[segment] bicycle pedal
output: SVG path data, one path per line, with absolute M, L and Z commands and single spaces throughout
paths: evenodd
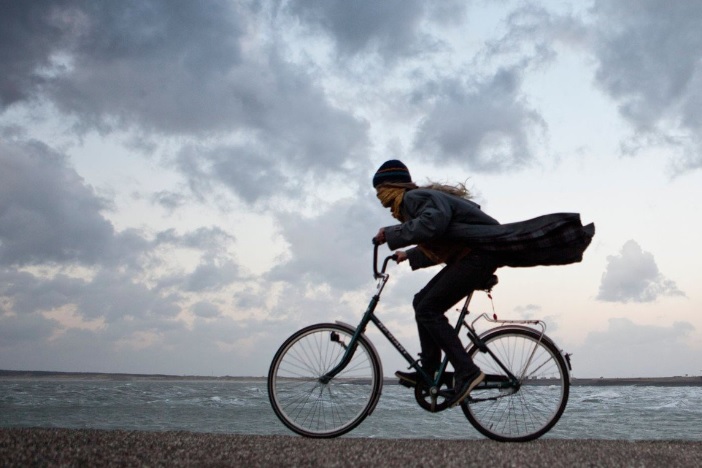
M 399 379 L 399 384 L 407 388 L 411 389 L 415 387 L 416 385 L 417 384 L 413 384 L 403 379 Z

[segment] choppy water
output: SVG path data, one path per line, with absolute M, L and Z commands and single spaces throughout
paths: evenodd
M 2 380 L 0 384 L 0 427 L 53 427 L 168 431 L 177 430 L 203 432 L 245 434 L 293 434 L 278 421 L 269 404 L 265 381 L 106 381 L 54 380 Z M 667 439 L 702 440 L 702 387 L 669 387 L 635 386 L 598 387 L 576 386 L 571 388 L 569 403 L 561 420 L 545 437 L 566 439 L 579 438 L 637 440 Z M 385 385 L 381 399 L 374 413 L 348 435 L 352 437 L 472 439 L 483 438 L 468 422 L 459 408 L 432 415 L 418 407 L 411 391 L 397 385 Z

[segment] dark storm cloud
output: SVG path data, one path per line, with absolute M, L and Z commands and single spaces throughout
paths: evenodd
M 258 140 L 239 145 L 230 144 L 207 147 L 200 145 L 187 145 L 177 155 L 174 162 L 181 172 L 187 175 L 191 190 L 201 196 L 208 193 L 216 185 L 224 186 L 249 204 L 276 195 L 293 195 L 300 190 L 300 172 L 319 180 L 335 173 L 346 173 L 345 164 L 351 161 L 355 164 L 365 159 L 362 150 L 367 148 L 366 123 L 362 124 L 340 111 L 330 109 L 323 105 L 321 100 L 301 90 L 295 98 L 297 104 L 290 103 L 290 108 L 295 110 L 292 114 L 281 106 L 277 123 L 271 131 L 276 134 L 275 138 Z
M 16 102 L 30 98 L 45 81 L 41 71 L 50 68 L 52 55 L 66 46 L 66 42 L 70 40 L 71 30 L 70 20 L 59 13 L 74 1 L 66 1 L 40 0 L 28 2 L 9 0 L 0 0 L 0 110 Z
M 64 262 L 75 261 L 92 264 L 114 253 L 116 236 L 112 225 L 100 213 L 109 206 L 107 202 L 99 197 L 69 165 L 64 156 L 53 151 L 44 144 L 34 141 L 2 141 L 0 145 L 0 264 L 15 264 L 22 265 L 47 262 Z
M 132 128 L 138 125 L 140 129 L 169 133 L 196 132 L 208 130 L 220 130 L 260 112 L 255 89 L 250 89 L 251 81 L 242 70 L 234 70 L 233 76 L 227 76 L 232 68 L 240 65 L 239 37 L 241 33 L 233 12 L 221 2 L 211 2 L 206 9 L 193 2 L 156 1 L 140 1 L 88 3 L 81 10 L 84 16 L 80 39 L 70 51 L 71 68 L 51 81 L 46 90 L 62 111 L 79 116 L 81 126 L 99 125 Z
M 507 69 L 501 69 L 491 77 L 475 83 L 466 83 L 454 80 L 447 80 L 426 91 L 423 95 L 416 95 L 417 99 L 433 98 L 435 102 L 420 125 L 415 138 L 415 149 L 431 155 L 433 160 L 463 163 L 475 171 L 492 172 L 518 168 L 527 165 L 533 158 L 532 141 L 546 126 L 540 115 L 527 104 L 520 94 L 520 88 L 523 70 L 517 67 Z
M 220 184 L 226 187 L 246 202 L 253 203 L 274 193 L 281 194 L 291 191 L 286 187 L 288 179 L 283 171 L 284 163 L 268 152 L 259 152 L 253 148 L 230 146 L 208 149 L 189 146 L 181 150 L 177 157 L 176 164 L 182 172 L 188 175 L 191 190 L 198 196 L 203 196 L 212 190 L 215 185 Z
M 522 89 L 523 81 L 527 75 L 552 62 L 558 54 L 557 48 L 564 43 L 571 48 L 581 48 L 587 43 L 588 33 L 581 20 L 573 16 L 557 14 L 535 5 L 522 5 L 509 14 L 503 19 L 504 33 L 487 41 L 474 58 L 475 70 L 495 68 L 495 72 L 478 73 L 470 68 L 462 75 L 470 78 L 458 80 L 454 70 L 449 77 L 414 88 L 412 100 L 415 104 L 430 103 L 415 137 L 415 148 L 421 152 L 431 154 L 433 160 L 456 162 L 469 165 L 474 171 L 497 172 L 517 169 L 529 165 L 536 157 L 535 150 L 546 137 L 547 126 L 538 109 L 529 103 Z
M 680 169 L 702 166 L 699 150 L 702 145 L 702 115 L 699 108 L 702 103 L 702 34 L 698 31 L 702 17 L 702 2 L 670 2 L 663 0 L 649 0 L 634 2 L 622 2 L 614 0 L 602 0 L 595 3 L 592 12 L 597 21 L 595 51 L 599 64 L 596 77 L 600 86 L 618 102 L 620 112 L 635 128 L 639 136 L 649 137 L 681 149 Z
M 680 291 L 675 283 L 662 275 L 651 253 L 643 251 L 637 242 L 631 240 L 624 244 L 619 255 L 607 257 L 608 263 L 606 272 L 603 274 L 597 299 L 609 302 L 653 302 L 660 296 L 685 296 L 684 292 Z
M 82 130 L 128 130 L 147 142 L 158 135 L 231 136 L 246 143 L 207 152 L 185 150 L 191 161 L 184 165 L 182 152 L 177 165 L 194 184 L 204 177 L 216 176 L 246 200 L 255 200 L 262 193 L 249 187 L 252 175 L 239 172 L 238 167 L 254 167 L 253 180 L 262 160 L 270 166 L 282 160 L 294 170 L 312 171 L 321 174 L 340 171 L 344 162 L 360 158 L 368 143 L 366 123 L 331 104 L 314 76 L 279 55 L 275 45 L 261 40 L 259 30 L 269 27 L 266 14 L 245 2 L 212 1 L 206 7 L 191 1 L 129 0 L 121 2 L 66 1 L 59 3 L 47 3 L 36 9 L 33 2 L 14 2 L 3 18 L 7 40 L 1 43 L 0 50 L 10 61 L 0 66 L 14 73 L 0 73 L 0 89 L 5 90 L 4 103 L 49 99 L 61 113 L 75 117 L 75 125 Z M 171 197 L 158 200 L 169 205 L 179 202 Z M 16 55 L 12 50 L 28 48 L 25 54 Z M 18 22 L 26 29 L 16 33 Z M 25 45 L 22 41 L 25 37 L 33 39 Z
M 229 94 L 231 81 L 222 78 L 240 61 L 239 39 L 242 31 L 230 3 L 219 1 L 209 2 L 207 9 L 194 2 L 157 0 L 145 1 L 97 2 L 77 0 L 67 0 L 60 2 L 4 2 L 3 27 L 8 40 L 1 43 L 1 54 L 12 58 L 1 66 L 14 73 L 0 73 L 3 89 L 22 88 L 28 82 L 33 92 L 53 99 L 61 110 L 80 116 L 83 126 L 114 124 L 130 126 L 136 123 L 164 131 L 198 130 L 209 127 L 226 115 L 239 115 L 247 110 L 236 99 L 225 107 L 221 96 Z M 15 93 L 13 101 L 34 96 L 26 90 L 20 94 Z
M 440 22 L 451 22 L 465 13 L 465 2 L 434 2 L 418 0 L 390 0 L 381 2 L 370 0 L 347 1 L 343 0 L 293 0 L 286 3 L 286 10 L 307 23 L 324 31 L 333 38 L 337 48 L 344 55 L 375 52 L 388 59 L 419 52 L 427 41 L 428 35 L 422 31 L 422 21 L 429 17 Z

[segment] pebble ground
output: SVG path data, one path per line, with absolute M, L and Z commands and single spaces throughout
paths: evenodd
M 565 440 L 543 439 L 527 443 L 509 444 L 483 440 L 433 440 L 360 438 L 346 437 L 335 439 L 308 439 L 296 436 L 233 435 L 182 432 L 156 432 L 80 429 L 0 428 L 0 467 L 52 466 L 152 466 L 313 467 L 459 467 L 546 467 L 702 467 L 702 441 L 647 441 Z

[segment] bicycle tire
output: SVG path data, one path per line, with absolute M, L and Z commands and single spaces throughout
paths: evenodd
M 567 404 L 570 384 L 568 366 L 562 354 L 551 340 L 535 330 L 525 327 L 507 327 L 486 332 L 483 338 L 487 346 L 520 381 L 519 388 L 490 389 L 479 385 L 460 406 L 469 421 L 479 432 L 493 440 L 504 442 L 524 442 L 536 439 L 548 432 L 559 420 Z M 506 374 L 490 355 L 473 346 L 468 352 L 485 374 L 491 374 L 495 380 Z
M 288 338 L 281 346 L 273 358 L 268 375 L 268 387 L 269 399 L 275 413 L 285 426 L 304 437 L 321 438 L 337 437 L 348 432 L 360 424 L 372 411 L 380 396 L 383 380 L 379 357 L 370 342 L 362 335 L 358 336 L 357 346 L 352 359 L 346 367 L 328 383 L 322 383 L 319 378 L 335 367 L 344 356 L 345 348 L 355 333 L 355 329 L 339 324 L 323 323 L 309 326 L 300 330 Z

